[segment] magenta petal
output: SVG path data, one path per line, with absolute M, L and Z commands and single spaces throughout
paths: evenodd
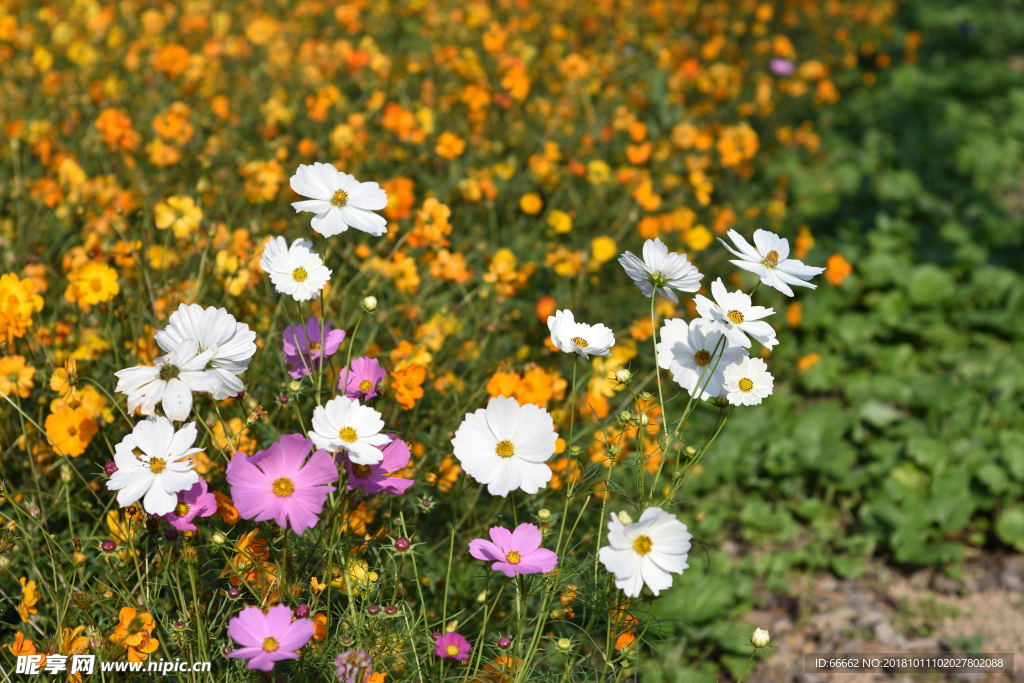
M 314 626 L 312 620 L 308 619 L 297 619 L 289 625 L 286 631 L 282 635 L 279 640 L 279 646 L 282 651 L 294 651 L 302 647 L 312 638 L 314 631 Z
M 376 482 L 380 490 L 385 491 L 393 495 L 402 495 L 416 481 L 415 480 L 398 477 L 383 476 Z
M 502 554 L 503 559 L 505 554 L 512 549 L 512 534 L 507 528 L 496 526 L 489 529 L 489 534 L 493 542 L 500 550 Z
M 401 439 L 395 438 L 390 443 L 382 449 L 383 457 L 379 465 L 382 471 L 386 473 L 391 473 L 401 469 L 407 466 L 411 457 L 410 450 L 407 443 Z
M 546 573 L 552 571 L 555 567 L 557 563 L 557 556 L 553 551 L 542 548 L 538 548 L 524 555 L 520 563 L 521 573 Z
M 511 535 L 511 549 L 517 550 L 524 554 L 536 549 L 539 547 L 543 539 L 542 535 L 538 527 L 529 523 L 524 523 L 517 526 Z
M 470 555 L 476 559 L 487 561 L 505 561 L 505 555 L 497 545 L 485 539 L 479 538 L 470 541 L 469 548 Z
M 491 565 L 493 570 L 502 572 L 507 577 L 512 578 L 518 573 L 523 573 L 518 570 L 520 565 L 506 562 L 503 557 L 502 561 L 495 562 Z

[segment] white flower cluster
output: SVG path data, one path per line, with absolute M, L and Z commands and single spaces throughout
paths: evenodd
M 143 415 L 154 415 L 158 404 L 162 406 L 164 415 L 176 422 L 186 419 L 192 408 L 193 392 L 208 393 L 218 401 L 237 395 L 245 389 L 239 377 L 247 368 L 256 350 L 255 333 L 245 324 L 239 322 L 223 308 L 181 304 L 169 318 L 167 326 L 154 335 L 155 341 L 165 354 L 156 358 L 153 365 L 140 365 L 118 371 L 116 391 L 126 394 L 129 411 L 139 410 Z
M 694 300 L 699 317 L 689 322 L 678 318 L 666 320 L 659 332 L 660 341 L 657 346 L 657 364 L 672 374 L 674 380 L 690 394 L 704 400 L 721 398 L 733 405 L 756 405 L 773 392 L 773 378 L 763 360 L 747 356 L 753 340 L 770 350 L 778 343 L 775 331 L 764 319 L 774 314 L 774 309 L 753 305 L 750 295 L 739 290 L 730 292 L 719 277 L 710 286 L 711 298 L 698 294 Z M 731 263 L 760 276 L 761 283 L 793 297 L 792 286 L 815 288 L 808 280 L 825 270 L 791 258 L 788 240 L 766 230 L 755 230 L 753 246 L 733 229 L 727 233 L 734 246 L 723 243 L 736 258 Z M 659 239 L 645 242 L 642 260 L 630 252 L 623 254 L 619 260 L 628 276 L 635 282 L 645 296 L 663 295 L 675 302 L 679 301 L 673 291 L 697 292 L 702 276 L 683 254 L 671 253 Z

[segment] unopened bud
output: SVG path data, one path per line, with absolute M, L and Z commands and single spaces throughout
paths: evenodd
M 546 508 L 541 508 L 537 513 L 537 519 L 542 522 L 546 522 L 550 520 L 552 516 L 551 511 Z
M 572 646 L 572 642 L 569 638 L 561 637 L 556 642 L 556 646 L 559 651 L 566 653 L 570 651 Z
M 372 312 L 376 310 L 378 303 L 377 298 L 373 296 L 366 296 L 362 301 L 362 306 L 364 310 L 368 312 Z
M 750 640 L 751 644 L 756 648 L 764 648 L 770 643 L 770 634 L 765 628 L 756 628 L 751 635 Z
M 632 378 L 632 373 L 627 369 L 623 368 L 616 371 L 614 376 L 616 381 L 622 384 L 626 384 L 630 382 Z
M 624 525 L 629 525 L 633 523 L 633 520 L 629 513 L 625 511 L 621 511 L 617 513 L 618 520 Z
M 226 536 L 220 532 L 215 532 L 211 538 L 212 542 L 218 545 L 224 544 L 227 540 Z
M 288 390 L 293 393 L 298 393 L 301 389 L 301 383 L 296 380 L 292 380 L 288 385 Z

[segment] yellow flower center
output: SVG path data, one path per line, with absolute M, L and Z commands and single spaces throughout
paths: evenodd
M 150 471 L 154 474 L 158 474 L 162 472 L 166 469 L 166 460 L 159 458 L 151 458 L 149 462 L 149 467 Z
M 310 351 L 314 352 L 318 352 L 321 348 L 321 344 L 318 342 L 313 341 L 315 342 L 310 342 L 309 347 Z
M 634 551 L 639 555 L 644 556 L 651 552 L 652 546 L 652 542 L 650 537 L 646 535 L 641 535 L 635 539 L 632 545 Z
M 522 559 L 521 554 L 517 551 L 512 551 L 508 552 L 506 556 L 506 561 L 511 564 L 519 564 Z
M 358 464 L 353 466 L 353 472 L 357 477 L 364 478 L 370 475 L 372 469 L 370 465 Z
M 589 345 L 585 339 L 581 337 L 574 337 L 570 339 L 575 345 L 582 349 L 586 349 Z
M 331 201 L 333 205 L 340 208 L 346 205 L 348 198 L 347 192 L 341 189 L 337 189 L 333 194 Z
M 702 349 L 697 351 L 694 355 L 694 360 L 697 365 L 702 366 L 707 366 L 711 360 L 711 356 L 710 352 L 705 349 Z
M 292 271 L 294 272 L 292 274 L 294 280 L 298 282 L 304 282 L 308 277 L 308 273 L 303 267 L 299 267 Z
M 189 505 L 183 502 L 179 502 L 176 506 L 174 510 L 174 514 L 179 517 L 185 517 L 188 513 L 190 509 Z
M 72 437 L 77 435 L 78 431 L 77 427 L 73 426 L 75 425 L 71 425 L 67 427 L 67 434 Z
M 738 383 L 738 387 L 741 391 L 746 392 L 750 392 L 753 388 L 754 384 L 751 379 L 747 378 L 742 378 Z
M 372 387 L 372 382 L 369 380 L 363 380 L 358 386 L 359 390 L 365 392 L 369 391 Z
M 501 440 L 496 446 L 496 453 L 499 457 L 506 458 L 510 457 L 514 454 L 515 450 L 513 443 L 508 440 Z
M 92 278 L 90 281 L 90 285 L 93 291 L 98 292 L 102 291 L 103 287 L 103 283 L 97 278 Z
M 263 641 L 262 645 L 262 649 L 266 652 L 273 652 L 279 649 L 279 643 L 275 638 L 271 637 L 266 637 Z
M 774 250 L 770 250 L 765 257 L 760 263 L 765 266 L 770 268 L 774 268 L 777 266 L 780 256 L 778 252 Z
M 444 651 L 450 656 L 456 656 L 459 652 L 459 648 L 454 645 L 448 645 Z
M 279 497 L 287 497 L 293 494 L 295 490 L 295 486 L 292 480 L 284 477 L 275 480 L 272 485 L 272 490 L 275 495 Z
M 737 310 L 731 310 L 726 314 L 729 320 L 736 324 L 740 324 L 744 322 L 744 317 L 743 313 Z
M 339 438 L 343 441 L 347 443 L 351 443 L 356 441 L 358 437 L 356 430 L 350 427 L 345 427 L 339 430 Z

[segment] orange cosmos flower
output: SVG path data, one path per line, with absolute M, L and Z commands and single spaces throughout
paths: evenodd
M 825 279 L 834 286 L 840 286 L 843 282 L 853 271 L 852 265 L 840 254 L 834 254 L 827 260 L 826 265 Z
M 27 279 L 22 281 L 14 272 L 0 276 L 0 338 L 10 343 L 16 338 L 22 337 L 32 323 L 32 314 L 43 309 L 43 299 L 36 293 L 31 281 Z
M 65 405 L 52 413 L 46 418 L 45 425 L 46 435 L 49 442 L 60 455 L 76 457 L 83 453 L 99 429 L 89 409 L 84 406 L 72 407 Z
M 34 379 L 35 369 L 31 366 L 27 365 L 24 357 L 19 355 L 0 357 L 0 395 L 9 396 L 16 395 L 22 398 L 28 398 L 34 385 Z

